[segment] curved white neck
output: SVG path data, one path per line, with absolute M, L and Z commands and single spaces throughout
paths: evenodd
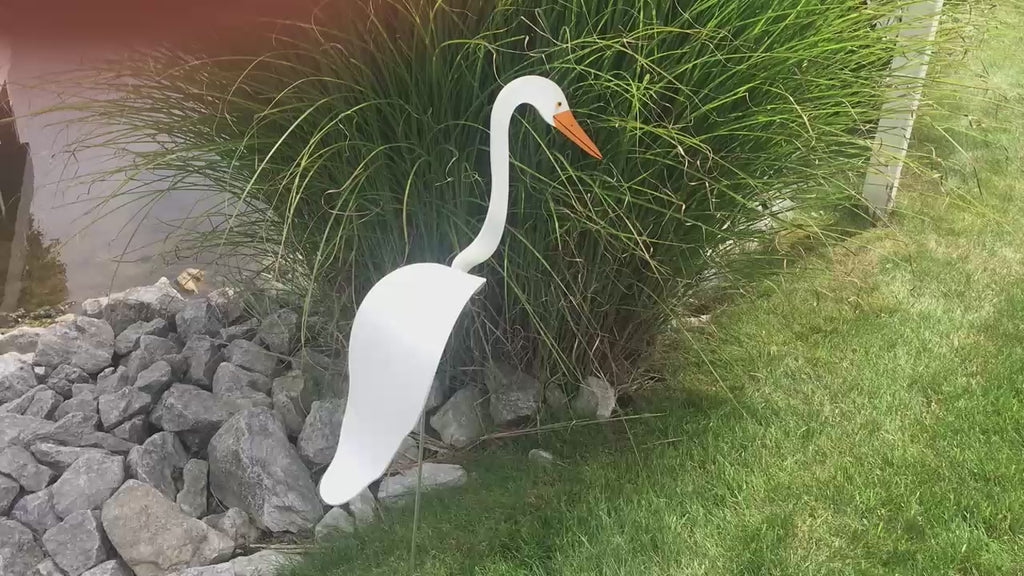
M 496 250 L 502 237 L 507 218 L 509 198 L 509 178 L 510 166 L 509 143 L 509 131 L 511 119 L 517 107 L 523 103 L 527 103 L 530 89 L 529 78 L 524 77 L 511 82 L 500 91 L 492 108 L 490 119 L 490 150 L 491 192 L 485 220 L 481 230 L 471 243 L 454 258 L 451 268 L 466 272 L 488 259 Z

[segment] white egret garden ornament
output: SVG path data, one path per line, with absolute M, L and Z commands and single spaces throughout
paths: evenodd
M 370 289 L 356 312 L 349 341 L 349 395 L 336 452 L 320 483 L 321 498 L 331 506 L 346 503 L 386 472 L 402 441 L 419 422 L 447 341 L 465 305 L 486 280 L 468 272 L 489 258 L 496 251 L 505 227 L 509 200 L 509 127 L 514 112 L 521 104 L 529 104 L 548 122 L 591 155 L 601 159 L 599 150 L 578 124 L 570 110 L 564 93 L 554 82 L 539 76 L 524 76 L 510 82 L 499 92 L 490 115 L 491 196 L 483 227 L 472 243 L 455 257 L 451 267 L 436 263 L 420 263 L 404 266 L 388 274 Z

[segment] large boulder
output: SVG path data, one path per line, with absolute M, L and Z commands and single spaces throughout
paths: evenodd
M 447 444 L 459 448 L 468 446 L 481 438 L 485 433 L 490 424 L 490 418 L 486 393 L 481 388 L 474 386 L 468 386 L 457 391 L 430 419 L 430 424 L 439 434 L 442 440 Z
M 218 367 L 223 360 L 223 355 L 217 342 L 204 334 L 197 334 L 189 338 L 182 352 L 187 361 L 186 382 L 210 390 L 212 381 Z
M 26 361 L 23 355 L 15 353 L 0 354 L 0 405 L 15 400 L 36 387 L 37 383 L 31 362 Z
M 48 558 L 36 565 L 30 575 L 31 576 L 66 576 L 54 560 Z
M 188 459 L 187 452 L 173 432 L 164 431 L 153 435 L 141 445 L 132 449 L 127 459 L 128 478 L 141 481 L 154 487 L 170 500 L 174 500 L 177 494 L 176 481 L 181 479 L 183 469 Z
M 339 440 L 342 420 L 344 415 L 345 404 L 342 400 L 328 399 L 313 402 L 310 412 L 298 437 L 297 446 L 300 455 L 310 468 L 314 469 L 325 466 L 330 463 L 335 454 Z
M 377 513 L 377 503 L 372 493 L 368 489 L 364 489 L 357 496 L 348 502 L 348 507 L 357 525 L 362 526 L 368 525 L 376 521 Z
M 79 413 L 94 415 L 98 415 L 98 404 L 95 397 L 82 396 L 72 398 L 62 403 L 55 412 L 53 417 L 59 420 L 70 414 Z
M 316 541 L 321 542 L 347 534 L 354 533 L 356 525 L 355 521 L 350 514 L 341 508 L 335 507 L 328 512 L 316 526 L 314 532 Z
M 424 492 L 438 489 L 455 487 L 463 485 L 467 479 L 466 471 L 460 466 L 452 464 L 430 463 L 423 463 L 422 468 L 422 483 L 421 487 Z M 415 494 L 420 481 L 419 471 L 414 468 L 397 475 L 384 478 L 378 490 L 378 496 L 382 502 L 393 503 L 403 500 Z
M 170 281 L 162 277 L 154 285 L 135 287 L 122 292 L 110 295 L 102 305 L 103 316 L 109 323 L 117 335 L 134 323 L 161 318 L 168 322 L 172 322 L 175 316 L 185 304 L 185 300 L 174 288 Z
M 277 361 L 277 357 L 253 342 L 239 339 L 231 342 L 224 352 L 225 359 L 229 362 L 244 369 L 258 373 L 268 377 L 273 376 Z
M 31 531 L 17 521 L 0 519 L 0 576 L 17 576 L 28 575 L 35 566 L 44 560 L 43 552 L 35 540 Z
M 134 444 L 141 444 L 150 436 L 150 430 L 148 420 L 146 416 L 139 415 L 132 418 L 110 431 L 110 434 L 118 438 Z
M 110 544 L 102 527 L 99 512 L 83 510 L 70 515 L 58 525 L 48 530 L 42 538 L 43 545 L 50 556 L 68 576 L 77 576 L 107 560 L 110 555 Z
M 124 459 L 116 455 L 98 452 L 84 455 L 77 459 L 65 472 L 52 487 L 54 511 L 62 518 L 66 518 L 77 511 L 98 509 L 125 480 Z
M 227 327 L 222 329 L 219 334 L 219 339 L 228 344 L 237 339 L 251 340 L 256 336 L 260 324 L 257 319 L 251 319 L 233 326 Z
M 104 321 L 82 316 L 77 316 L 72 319 L 50 325 L 40 337 L 34 359 L 35 364 L 55 369 L 62 364 L 69 364 L 79 368 L 89 374 L 97 374 L 112 363 L 114 345 L 114 333 L 109 324 Z
M 36 393 L 42 390 L 50 390 L 45 386 L 40 385 L 33 388 L 23 394 L 19 397 L 4 404 L 0 405 L 0 413 L 24 415 L 35 399 Z M 41 416 L 33 415 L 36 418 L 44 418 Z
M 311 408 L 313 393 L 301 371 L 297 370 L 292 370 L 287 373 L 275 379 L 272 385 L 272 394 L 274 410 L 282 420 L 289 435 L 295 437 L 301 433 L 306 416 Z
M 134 480 L 129 480 L 102 506 L 102 524 L 112 545 L 137 576 L 162 576 L 167 573 L 191 567 L 208 565 L 228 559 L 235 546 L 229 537 L 216 531 L 200 521 L 183 514 L 175 503 L 167 499 L 151 486 Z
M 18 481 L 27 492 L 37 492 L 47 487 L 54 476 L 54 472 L 46 466 L 41 465 L 27 449 L 19 446 L 11 446 L 0 452 L 0 472 Z
M 272 385 L 272 380 L 261 374 L 243 369 L 229 362 L 224 362 L 218 366 L 213 379 L 213 393 L 221 395 L 230 395 L 242 387 L 257 391 L 265 395 L 271 393 Z
M 138 390 L 154 397 L 158 397 L 170 386 L 173 381 L 174 377 L 172 368 L 169 363 L 164 360 L 160 360 L 138 374 L 133 387 Z
M 251 515 L 259 526 L 271 531 L 299 532 L 312 529 L 323 515 L 323 509 L 310 474 L 288 439 L 283 427 L 271 411 L 260 408 L 252 408 L 236 414 L 218 432 L 209 443 L 210 487 L 213 495 L 227 506 L 241 508 Z
M 52 419 L 56 411 L 63 402 L 61 396 L 52 390 L 43 386 L 42 389 L 37 389 L 32 398 L 32 401 L 23 413 L 24 415 L 43 419 Z
M 54 427 L 54 423 L 37 418 L 15 414 L 5 413 L 0 413 L 0 450 L 12 445 L 25 445 L 45 434 Z
M 115 339 L 115 353 L 121 356 L 128 355 L 138 347 L 141 336 L 147 335 L 161 337 L 167 337 L 171 332 L 169 324 L 163 318 L 158 318 L 148 321 L 142 321 L 134 323 L 118 334 Z
M 163 430 L 183 433 L 183 439 L 197 447 L 204 446 L 209 439 L 231 415 L 231 411 L 216 397 L 211 393 L 194 386 L 174 383 L 163 395 L 150 415 L 151 422 Z
M 543 389 L 539 382 L 528 375 L 501 363 L 492 363 L 487 368 L 485 375 L 485 382 L 490 393 L 489 406 L 492 419 L 495 425 L 504 427 L 520 425 L 536 416 L 541 404 Z
M 298 314 L 288 309 L 283 309 L 275 312 L 266 317 L 261 323 L 258 333 L 259 338 L 268 349 L 277 354 L 286 355 L 290 353 L 294 347 L 297 339 L 299 324 Z
M 115 368 L 111 367 L 106 369 L 98 375 L 96 381 L 97 383 L 91 392 L 95 397 L 119 391 L 129 386 L 128 368 L 124 365 Z M 73 395 L 75 395 L 75 390 L 84 390 L 82 386 L 73 387 Z

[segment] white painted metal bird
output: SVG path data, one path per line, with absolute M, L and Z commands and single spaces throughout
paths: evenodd
M 455 257 L 451 267 L 436 263 L 421 263 L 404 266 L 388 274 L 370 289 L 355 314 L 349 341 L 349 395 L 336 453 L 320 483 L 321 498 L 331 506 L 346 503 L 386 472 L 402 441 L 418 423 L 444 349 L 457 320 L 472 295 L 484 284 L 485 280 L 468 272 L 491 256 L 499 245 L 506 223 L 509 198 L 509 128 L 513 114 L 520 105 L 529 104 L 547 121 L 590 155 L 601 159 L 600 151 L 575 120 L 563 91 L 553 82 L 540 76 L 523 76 L 507 84 L 498 94 L 490 115 L 491 195 L 483 227 L 473 242 Z

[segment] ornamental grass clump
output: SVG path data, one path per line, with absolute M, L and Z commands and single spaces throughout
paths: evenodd
M 263 49 L 238 58 L 186 50 L 151 51 L 89 77 L 89 83 L 116 96 L 79 105 L 99 128 L 82 145 L 109 147 L 121 154 L 118 174 L 130 174 L 119 195 L 142 203 L 152 200 L 154 175 L 162 181 L 161 195 L 197 188 L 218 192 L 225 200 L 199 215 L 211 230 L 192 236 L 192 249 L 231 257 L 305 302 L 307 315 L 343 340 L 357 304 L 375 282 L 398 266 L 418 262 L 449 262 L 481 227 L 488 199 L 487 130 L 488 109 L 502 84 L 527 73 L 548 76 L 565 89 L 578 120 L 600 147 L 604 160 L 590 159 L 533 115 L 521 114 L 513 123 L 510 223 L 498 253 L 475 271 L 488 279 L 449 344 L 447 367 L 464 368 L 502 359 L 543 379 L 573 384 L 594 373 L 627 387 L 646 347 L 677 311 L 677 304 L 706 278 L 752 256 L 771 257 L 772 240 L 785 231 L 826 240 L 840 207 L 855 205 L 894 52 L 892 28 L 877 25 L 896 5 L 858 0 L 794 0 L 464 1 L 370 0 L 359 10 L 334 11 L 330 2 L 307 23 L 281 24 Z

